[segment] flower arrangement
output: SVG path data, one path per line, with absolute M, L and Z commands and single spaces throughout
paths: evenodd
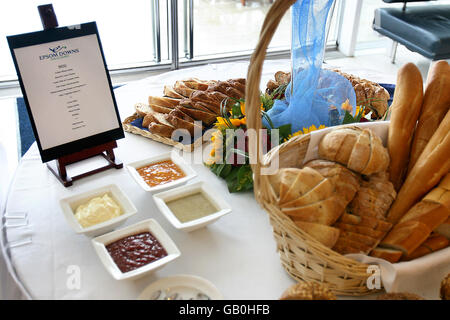
M 253 186 L 252 171 L 249 163 L 248 146 L 248 140 L 245 136 L 247 122 L 245 110 L 245 99 L 238 99 L 229 98 L 222 101 L 221 108 L 221 116 L 217 118 L 215 125 L 216 130 L 211 136 L 212 148 L 209 159 L 205 163 L 213 173 L 225 180 L 230 192 L 241 192 L 251 190 Z M 284 99 L 284 92 L 286 89 L 286 85 L 282 85 L 269 94 L 268 92 L 261 94 L 261 115 L 267 122 L 272 129 L 278 129 L 278 144 L 285 142 L 297 136 L 307 134 L 313 131 L 326 128 L 325 124 L 318 127 L 314 125 L 292 133 L 290 124 L 275 128 L 267 113 L 272 108 L 275 99 Z M 352 107 L 347 99 L 341 106 L 345 113 L 344 120 L 331 121 L 333 125 L 347 124 L 357 122 L 372 121 L 370 117 L 370 108 L 364 105 L 357 106 L 356 112 L 352 115 Z M 271 149 L 271 131 L 267 129 L 265 138 L 267 151 Z M 239 136 L 244 136 L 244 139 L 241 139 L 239 144 Z

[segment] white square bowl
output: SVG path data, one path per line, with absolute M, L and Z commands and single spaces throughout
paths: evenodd
M 197 175 L 195 171 L 190 167 L 182 157 L 178 155 L 176 151 L 171 152 L 167 153 L 131 163 L 126 165 L 127 170 L 140 187 L 144 190 L 148 192 L 159 192 L 173 187 L 182 185 L 186 183 Z M 137 171 L 137 169 L 151 164 L 166 160 L 170 160 L 174 163 L 185 173 L 185 177 L 161 185 L 150 187 L 144 180 Z
M 161 212 L 174 227 L 183 231 L 190 232 L 203 227 L 214 222 L 224 215 L 229 213 L 232 211 L 230 206 L 224 200 L 217 196 L 217 192 L 209 186 L 203 182 L 198 182 L 153 195 L 154 200 L 158 208 Z M 170 209 L 167 204 L 168 201 L 179 199 L 183 197 L 198 193 L 198 192 L 202 192 L 205 197 L 217 208 L 217 212 L 194 220 L 183 223 L 178 220 L 178 219 Z
M 60 205 L 68 223 L 76 233 L 85 235 L 89 237 L 94 237 L 111 231 L 124 223 L 128 218 L 137 213 L 137 209 L 121 189 L 116 184 L 111 184 L 73 196 L 65 198 L 60 200 Z M 79 205 L 84 204 L 93 198 L 104 195 L 107 194 L 121 207 L 122 214 L 119 216 L 98 224 L 85 228 L 82 227 L 75 216 L 76 209 Z
M 143 276 L 151 273 L 162 267 L 180 256 L 180 251 L 172 240 L 155 219 L 148 219 L 119 230 L 114 231 L 92 239 L 91 241 L 96 252 L 107 271 L 117 280 L 132 279 L 137 279 Z M 108 252 L 106 248 L 107 245 L 128 236 L 134 235 L 143 232 L 150 232 L 160 243 L 167 253 L 167 256 L 133 270 L 123 273 L 118 267 Z

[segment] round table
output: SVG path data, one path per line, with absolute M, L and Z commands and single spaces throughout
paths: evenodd
M 42 299 L 135 299 L 149 284 L 163 277 L 180 274 L 188 274 L 200 276 L 212 282 L 227 299 L 277 299 L 288 286 L 294 283 L 281 266 L 268 217 L 255 201 L 252 192 L 230 194 L 224 181 L 213 174 L 199 159 L 203 151 L 199 148 L 193 153 L 184 153 L 183 156 L 198 174 L 191 182 L 204 181 L 219 195 L 231 205 L 233 211 L 207 227 L 188 233 L 175 229 L 158 210 L 150 194 L 142 190 L 125 169 L 112 169 L 74 182 L 73 186 L 66 188 L 58 181 L 42 162 L 35 143 L 21 160 L 12 183 L 6 210 L 6 246 L 16 272 L 31 298 Z M 150 218 L 157 220 L 181 250 L 181 257 L 157 272 L 135 281 L 117 281 L 107 272 L 97 256 L 88 237 L 76 234 L 66 221 L 59 204 L 60 199 L 113 183 L 117 185 L 126 193 L 137 208 L 138 213 L 126 221 L 125 226 Z M 146 102 L 149 95 L 161 95 L 163 86 L 184 78 L 193 77 L 204 79 L 225 79 L 246 76 L 248 63 L 231 63 L 180 70 L 149 78 L 116 89 L 115 93 L 122 120 L 133 114 L 135 102 Z M 116 155 L 124 164 L 171 151 L 172 147 L 127 132 L 125 139 L 119 140 Z M 266 64 L 262 86 L 279 70 L 289 70 L 289 61 L 285 60 Z M 69 284 L 75 266 L 80 271 L 80 288 Z
M 42 162 L 35 143 L 21 160 L 10 188 L 4 220 L 6 224 L 3 230 L 8 257 L 28 297 L 38 299 L 136 299 L 147 286 L 159 279 L 174 275 L 184 274 L 200 276 L 212 282 L 226 299 L 277 299 L 286 288 L 295 282 L 282 268 L 267 213 L 256 203 L 252 192 L 229 194 L 225 181 L 212 173 L 202 162 L 202 148 L 190 153 L 183 153 L 183 157 L 197 173 L 197 177 L 189 182 L 204 181 L 232 207 L 232 212 L 207 227 L 188 233 L 175 229 L 158 210 L 150 194 L 142 190 L 125 169 L 111 169 L 74 182 L 73 186 L 66 188 L 58 181 Z M 66 221 L 59 204 L 60 199 L 113 183 L 116 184 L 126 193 L 137 208 L 138 213 L 126 221 L 125 226 L 150 218 L 156 219 L 182 252 L 180 257 L 155 273 L 136 280 L 115 280 L 106 270 L 92 247 L 90 238 L 75 233 Z M 248 62 L 224 63 L 174 71 L 131 83 L 116 89 L 115 94 L 122 120 L 133 114 L 135 103 L 147 101 L 149 95 L 161 96 L 165 85 L 172 84 L 177 80 L 192 77 L 223 80 L 238 77 L 246 77 Z M 125 164 L 171 151 L 171 147 L 137 135 L 126 133 L 124 139 L 119 140 L 116 155 Z M 290 60 L 269 61 L 265 63 L 262 76 L 261 89 L 278 70 L 290 70 Z M 395 83 L 395 75 L 382 75 L 375 71 L 348 70 L 343 70 L 374 81 L 385 83 Z M 79 278 L 79 286 L 72 283 L 75 269 Z M 434 284 L 430 289 L 431 297 L 435 298 L 435 281 L 429 281 Z

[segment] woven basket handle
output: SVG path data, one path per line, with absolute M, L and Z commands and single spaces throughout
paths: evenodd
M 252 152 L 252 148 L 249 148 L 250 154 L 250 161 L 254 177 L 254 185 L 255 195 L 258 200 L 257 190 L 260 190 L 259 186 L 260 180 L 262 154 L 260 129 L 262 128 L 262 119 L 260 111 L 260 84 L 263 64 L 265 59 L 267 48 L 283 16 L 297 0 L 277 0 L 272 5 L 265 18 L 261 31 L 259 40 L 251 58 L 246 81 L 246 92 L 245 96 L 247 124 L 248 129 L 256 131 L 256 135 L 249 135 L 249 145 L 254 147 L 255 152 Z

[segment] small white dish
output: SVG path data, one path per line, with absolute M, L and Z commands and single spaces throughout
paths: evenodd
M 197 300 L 201 299 L 206 300 L 207 296 L 211 300 L 223 300 L 223 296 L 215 286 L 209 281 L 198 276 L 188 275 L 177 275 L 158 280 L 150 285 L 142 292 L 138 298 L 138 300 L 168 300 L 175 295 L 175 300 L 191 300 L 189 299 Z
M 60 205 L 68 223 L 76 233 L 85 235 L 89 237 L 93 237 L 112 231 L 124 223 L 128 218 L 137 213 L 137 209 L 121 189 L 116 184 L 111 184 L 73 196 L 65 198 L 60 200 Z M 98 224 L 86 228 L 82 227 L 75 216 L 75 212 L 79 205 L 86 203 L 93 198 L 102 196 L 107 193 L 121 208 L 122 214 L 119 216 Z
M 94 238 L 91 241 L 96 252 L 107 271 L 117 280 L 132 279 L 136 279 L 153 272 L 159 269 L 180 256 L 180 251 L 172 240 L 155 219 L 148 219 L 119 230 L 114 231 L 104 235 Z M 141 233 L 143 232 L 150 232 L 159 242 L 166 251 L 167 252 L 167 256 L 133 270 L 123 273 L 116 264 L 106 248 L 107 245 L 126 237 Z
M 127 170 L 140 187 L 144 190 L 148 192 L 159 192 L 173 187 L 182 185 L 186 183 L 197 175 L 195 171 L 190 167 L 182 157 L 178 155 L 176 151 L 171 152 L 167 153 L 131 163 L 126 165 Z M 185 177 L 160 185 L 154 186 L 152 187 L 147 184 L 137 171 L 137 169 L 151 164 L 166 160 L 170 160 L 174 163 L 185 173 Z
M 158 208 L 174 227 L 183 231 L 190 232 L 203 227 L 214 222 L 226 214 L 232 212 L 231 208 L 224 200 L 217 196 L 217 192 L 209 186 L 203 182 L 198 182 L 187 185 L 153 195 L 153 198 Z M 191 195 L 199 193 L 200 192 L 217 208 L 217 212 L 205 216 L 188 222 L 181 222 L 168 207 L 167 202 L 185 197 Z

